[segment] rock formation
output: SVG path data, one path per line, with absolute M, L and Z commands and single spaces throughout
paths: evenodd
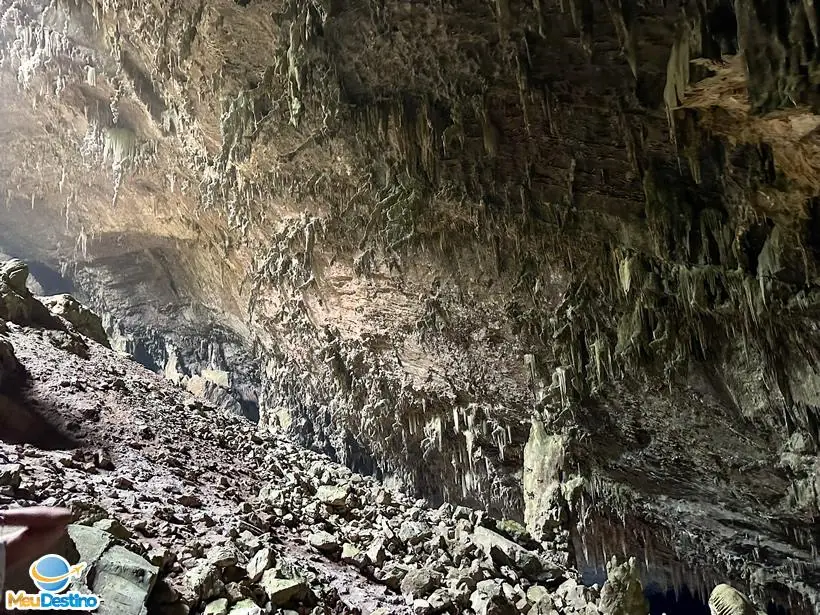
M 63 543 L 54 550 L 72 563 L 86 564 L 71 588 L 100 596 L 99 615 L 201 614 L 212 615 L 312 614 L 431 615 L 435 613 L 562 615 L 647 615 L 639 571 L 634 558 L 619 564 L 615 557 L 608 564 L 605 585 L 585 584 L 577 568 L 567 563 L 566 544 L 539 543 L 516 521 L 493 519 L 484 512 L 446 503 L 435 508 L 293 443 L 287 436 L 267 433 L 249 421 L 208 403 L 67 325 L 65 333 L 76 340 L 71 344 L 58 343 L 39 322 L 21 319 L 4 325 L 0 346 L 11 350 L 12 370 L 24 369 L 28 377 L 0 395 L 0 506 L 53 505 L 70 507 L 75 515 Z M 758 615 L 751 601 L 728 584 L 716 586 L 708 603 L 715 615 Z M 68 296 L 44 303 L 84 315 L 83 322 L 97 323 L 93 314 Z M 6 589 L 36 591 L 23 566 L 7 577 Z M 26 268 L 15 261 L 14 290 L 25 293 Z M 22 293 L 27 314 L 37 313 L 38 299 Z M 9 275 L 0 279 L 0 296 L 9 296 Z M 0 376 L 12 374 L 6 361 Z M 19 425 L 23 412 L 29 423 Z
M 563 563 L 559 552 L 542 548 L 517 522 L 498 522 L 482 512 L 446 503 L 435 508 L 292 443 L 286 436 L 267 434 L 248 421 L 209 404 L 88 338 L 82 352 L 52 344 L 41 328 L 25 322 L 10 325 L 0 341 L 10 344 L 31 378 L 0 399 L 0 420 L 5 425 L 24 407 L 32 424 L 13 433 L 4 427 L 0 444 L 0 507 L 37 504 L 69 506 L 76 517 L 58 551 L 71 562 L 87 564 L 73 588 L 100 595 L 99 614 L 192 613 L 243 615 L 269 613 L 392 613 L 553 613 L 587 615 L 607 613 L 606 600 L 634 590 L 608 581 L 602 594 L 597 586 L 584 587 L 577 571 Z M 23 566 L 7 579 L 7 589 L 34 591 Z
M 578 0 L 449 3 L 181 0 L 171 4 L 111 0 L 1 0 L 0 5 L 0 96 L 3 132 L 0 250 L 46 264 L 76 285 L 102 317 L 114 346 L 236 412 L 243 412 L 350 467 L 438 503 L 450 501 L 521 521 L 543 542 L 572 546 L 569 558 L 599 575 L 614 551 L 636 556 L 643 581 L 708 590 L 719 581 L 732 580 L 753 597 L 812 614 L 820 605 L 817 554 L 820 480 L 816 313 L 818 294 L 818 15 L 813 2 Z M 74 344 L 63 320 L 52 336 Z

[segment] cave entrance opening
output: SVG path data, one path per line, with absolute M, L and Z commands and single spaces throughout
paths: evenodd
M 649 604 L 649 615 L 710 615 L 710 609 L 707 602 L 708 598 L 701 596 L 697 593 L 692 593 L 686 585 L 682 586 L 677 592 L 672 588 L 665 590 L 656 585 L 648 587 L 644 593 Z M 766 615 L 789 615 L 789 610 L 771 601 L 767 606 Z
M 649 604 L 650 615 L 710 615 L 710 610 L 705 598 L 696 593 L 691 592 L 688 587 L 684 585 L 677 592 L 674 588 L 662 589 L 656 585 L 647 587 L 645 595 Z

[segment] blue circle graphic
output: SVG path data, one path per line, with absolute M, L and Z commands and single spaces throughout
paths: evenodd
M 68 562 L 62 557 L 58 555 L 50 554 L 42 557 L 33 563 L 30 570 L 30 574 L 35 585 L 41 591 L 58 593 L 67 588 L 70 582 L 70 567 Z

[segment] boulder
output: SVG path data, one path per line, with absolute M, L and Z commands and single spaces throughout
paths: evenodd
M 409 571 L 408 567 L 402 564 L 394 563 L 386 564 L 383 569 L 378 569 L 375 574 L 376 579 L 383 583 L 389 588 L 395 590 L 399 589 L 402 581 Z
M 290 578 L 278 578 L 279 570 L 271 569 L 264 572 L 260 585 L 271 602 L 276 606 L 283 606 L 295 600 L 299 600 L 303 598 L 307 592 L 307 585 L 303 580 Z
M 558 615 L 559 611 L 555 607 L 553 600 L 549 595 L 544 595 L 535 602 L 532 608 L 529 612 L 529 615 Z
M 564 582 L 556 589 L 555 593 L 562 601 L 564 605 L 576 611 L 583 612 L 590 601 L 594 602 L 595 598 L 586 587 L 577 583 L 574 579 L 569 579 Z
M 477 527 L 472 536 L 472 541 L 482 549 L 497 565 L 506 565 L 517 568 L 527 575 L 535 575 L 542 571 L 543 565 L 537 555 L 525 549 L 516 543 L 485 527 Z
M 6 282 L 11 289 L 20 294 L 24 295 L 28 293 L 27 284 L 29 273 L 28 265 L 19 259 L 11 259 L 0 264 L 0 281 Z
M 99 595 L 101 603 L 99 609 L 94 612 L 100 615 L 144 615 L 147 609 L 146 602 L 153 589 L 158 577 L 159 569 L 140 555 L 115 542 L 113 535 L 99 528 L 73 524 L 68 526 L 67 542 L 55 550 L 71 562 L 75 560 L 86 563 L 86 567 L 80 580 L 73 582 L 73 587 Z
M 54 314 L 63 318 L 67 321 L 80 333 L 106 347 L 111 347 L 100 317 L 69 294 L 61 294 L 47 297 L 39 297 L 40 301 Z
M 341 560 L 346 563 L 353 565 L 359 568 L 365 567 L 369 562 L 368 556 L 354 545 L 350 543 L 344 543 L 342 547 Z
M 237 554 L 235 549 L 229 545 L 214 545 L 208 552 L 206 556 L 207 561 L 218 568 L 224 568 L 236 565 L 237 563 Z
M 548 590 L 542 586 L 538 585 L 532 585 L 527 589 L 526 594 L 528 601 L 532 603 L 537 603 L 546 596 L 550 596 Z
M 187 572 L 184 576 L 184 583 L 190 593 L 189 597 L 194 600 L 201 599 L 208 599 L 217 596 L 222 590 L 224 586 L 219 576 L 218 569 L 214 566 L 204 562 L 199 564 Z
M 207 604 L 204 610 L 203 615 L 227 615 L 228 611 L 228 600 L 224 598 L 219 598 Z
M 442 578 L 440 574 L 425 568 L 418 568 L 410 571 L 405 575 L 400 584 L 401 594 L 412 599 L 425 598 L 442 584 Z
M 322 552 L 331 552 L 337 549 L 339 545 L 337 539 L 332 535 L 324 531 L 318 531 L 310 535 L 308 540 L 311 546 Z
M 727 584 L 721 584 L 716 586 L 710 595 L 708 603 L 712 615 L 759 615 L 758 611 L 746 596 L 734 588 Z
M 444 588 L 437 588 L 427 599 L 434 612 L 440 613 L 451 610 L 454 606 L 454 598 L 448 590 Z
M 233 606 L 229 612 L 229 615 L 263 615 L 264 611 L 251 599 L 244 599 Z
M 256 582 L 260 580 L 264 572 L 274 564 L 274 556 L 273 551 L 269 548 L 265 547 L 256 552 L 249 561 L 246 567 L 248 577 L 252 582 Z
M 4 464 L 0 465 L 0 486 L 8 486 L 14 489 L 19 488 L 22 480 L 21 474 L 22 466 L 19 464 L 15 463 L 13 464 Z
M 17 388 L 22 379 L 23 374 L 23 370 L 15 355 L 13 347 L 10 341 L 0 334 L 0 393 L 5 392 L 9 392 Z M 4 322 L 0 319 L 0 323 Z
M 65 330 L 65 325 L 57 318 L 39 301 L 31 294 L 26 286 L 26 282 L 28 278 L 28 268 L 26 264 L 16 259 L 0 263 L 0 321 L 5 320 L 11 321 L 22 326 L 38 325 L 53 330 Z
M 101 615 L 139 615 L 145 613 L 145 604 L 157 579 L 158 569 L 142 557 L 118 545 L 113 545 L 94 565 L 96 572 L 91 587 L 92 591 L 101 597 L 101 605 L 97 613 Z
M 114 543 L 114 537 L 110 534 L 100 529 L 83 525 L 73 524 L 68 526 L 68 536 L 74 547 L 79 555 L 80 561 L 86 562 L 89 566 L 86 570 L 90 567 L 90 564 L 100 559 L 105 551 Z
M 504 594 L 501 581 L 496 579 L 491 579 L 477 583 L 476 590 L 470 595 L 470 605 L 477 615 L 516 615 L 517 610 L 513 604 L 512 605 Z
M 525 526 L 513 520 L 498 520 L 495 524 L 499 533 L 508 537 L 521 545 L 525 545 L 532 540 Z
M 104 519 L 94 523 L 93 527 L 106 532 L 117 538 L 128 540 L 132 537 L 132 533 L 118 521 L 113 519 Z
M 348 494 L 348 487 L 323 485 L 317 489 L 316 498 L 323 503 L 334 508 L 341 508 L 345 507 Z
M 410 521 L 402 524 L 398 531 L 398 536 L 401 541 L 408 545 L 414 545 L 427 541 L 432 535 L 432 530 L 428 524 L 420 522 Z
M 384 546 L 384 539 L 380 537 L 375 539 L 370 545 L 365 553 L 370 562 L 377 566 L 381 566 L 384 562 L 386 558 L 386 554 Z

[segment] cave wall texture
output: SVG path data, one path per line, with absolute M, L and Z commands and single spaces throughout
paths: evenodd
M 647 573 L 695 586 L 729 578 L 800 613 L 820 611 L 820 496 L 819 278 L 820 238 L 820 46 L 817 10 L 811 0 L 573 0 L 404 2 L 396 0 L 176 0 L 0 0 L 0 250 L 48 264 L 72 280 L 123 335 L 136 337 L 158 369 L 177 374 L 173 347 L 205 367 L 211 343 L 232 348 L 220 369 L 235 369 L 254 408 L 257 383 L 262 428 L 284 429 L 351 466 L 409 487 L 432 501 L 459 501 L 526 522 L 532 534 L 566 548 L 593 569 L 614 550 L 645 556 Z

